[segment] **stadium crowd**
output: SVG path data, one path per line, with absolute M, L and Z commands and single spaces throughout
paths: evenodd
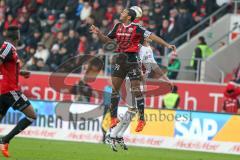
M 94 24 L 100 28 L 106 34 L 118 21 L 118 17 L 126 5 L 132 6 L 135 5 L 141 6 L 143 13 L 140 23 L 148 29 L 169 42 L 191 27 L 199 22 L 219 7 L 214 0 L 209 1 L 205 0 L 121 0 L 89 0 L 91 1 L 78 0 L 0 0 L 0 40 L 3 41 L 6 34 L 5 30 L 12 25 L 19 25 L 21 33 L 21 42 L 17 48 L 22 62 L 21 64 L 23 68 L 34 71 L 56 71 L 61 64 L 67 61 L 70 57 L 87 54 L 91 55 L 104 54 L 103 46 L 99 42 L 98 37 L 89 33 L 89 26 Z M 78 58 L 59 70 L 61 72 L 70 72 L 79 65 Z M 163 53 L 161 48 L 153 46 L 155 55 L 158 56 Z M 75 70 L 76 73 L 82 70 Z

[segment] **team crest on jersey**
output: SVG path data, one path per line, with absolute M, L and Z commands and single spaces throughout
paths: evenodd
M 133 28 L 129 28 L 128 31 L 131 32 L 133 31 Z

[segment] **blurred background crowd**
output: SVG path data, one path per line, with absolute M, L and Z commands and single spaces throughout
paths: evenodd
M 70 58 L 79 55 L 100 55 L 104 54 L 103 46 L 99 41 L 98 37 L 89 33 L 89 26 L 93 24 L 97 25 L 106 35 L 118 21 L 120 14 L 126 5 L 132 6 L 137 5 L 142 7 L 143 12 L 143 16 L 140 21 L 143 26 L 169 42 L 193 26 L 201 21 L 219 7 L 214 0 L 130 0 L 91 0 L 87 1 L 81 0 L 0 0 L 0 40 L 3 41 L 6 33 L 5 30 L 11 25 L 19 25 L 21 33 L 21 40 L 17 48 L 22 62 L 21 64 L 23 68 L 34 71 L 49 71 L 70 72 L 79 65 L 79 61 L 76 59 L 58 70 L 60 64 L 64 63 Z M 159 46 L 153 46 L 155 56 L 163 55 L 163 49 Z M 75 69 L 75 72 L 81 72 L 81 69 Z

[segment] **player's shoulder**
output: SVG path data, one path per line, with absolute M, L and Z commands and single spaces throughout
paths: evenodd
M 142 25 L 138 23 L 133 22 L 131 23 L 133 26 L 142 27 Z
M 141 24 L 137 23 L 133 23 L 135 22 L 131 23 L 132 25 L 142 29 L 145 29 Z
M 123 24 L 120 22 L 118 22 L 114 24 L 114 28 L 119 26 Z
M 13 44 L 9 43 L 11 42 L 4 41 L 1 46 L 1 49 L 10 48 L 14 48 Z

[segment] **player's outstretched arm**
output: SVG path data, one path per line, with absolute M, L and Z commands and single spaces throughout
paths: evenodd
M 111 41 L 113 40 L 103 34 L 98 27 L 97 27 L 93 25 L 90 27 L 90 32 L 96 34 L 103 43 L 106 43 Z
M 158 44 L 173 50 L 175 53 L 176 51 L 176 46 L 175 45 L 171 45 L 169 44 L 161 38 L 155 35 L 156 34 L 152 34 L 149 36 L 149 40 L 150 39 L 155 42 L 158 43 Z

